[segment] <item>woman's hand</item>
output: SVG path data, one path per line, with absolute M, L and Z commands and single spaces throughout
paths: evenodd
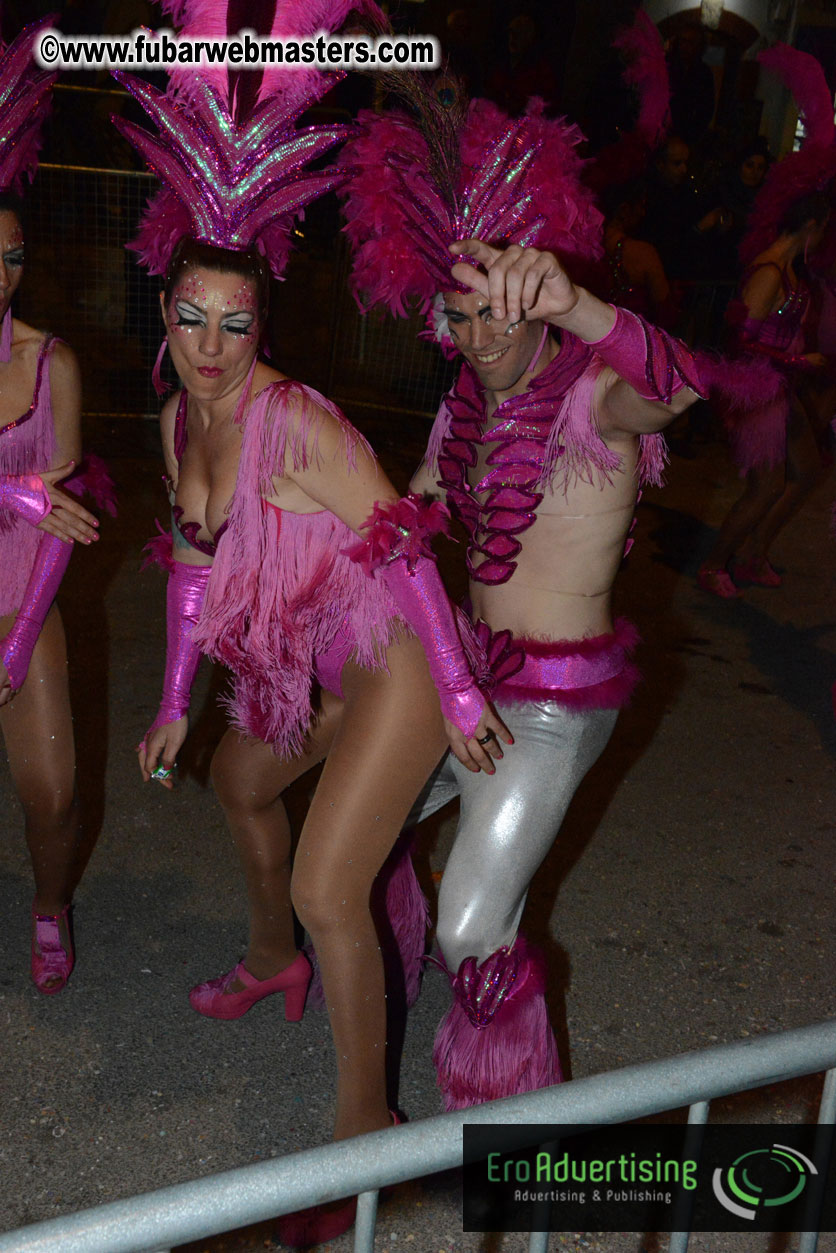
M 175 721 L 161 725 L 152 729 L 138 747 L 139 764 L 143 779 L 146 783 L 153 777 L 168 790 L 173 790 L 174 784 L 172 776 L 178 754 L 185 740 L 188 729 L 188 719 L 185 715 Z M 166 776 L 154 775 L 157 770 L 170 772 Z
M 78 541 L 88 544 L 99 539 L 98 520 L 81 505 L 75 498 L 58 488 L 56 484 L 68 476 L 73 470 L 74 462 L 69 462 L 59 467 L 41 473 L 40 477 L 49 496 L 51 505 L 51 512 L 38 523 L 38 528 L 66 542 Z
M 470 771 L 476 773 L 482 770 L 489 774 L 495 773 L 494 760 L 500 760 L 503 756 L 500 739 L 507 745 L 513 745 L 513 737 L 497 714 L 486 704 L 477 729 L 473 737 L 469 739 L 455 725 L 445 718 L 445 727 L 451 750 L 460 762 Z
M 452 266 L 452 274 L 456 281 L 471 287 L 490 300 L 493 318 L 507 318 L 513 323 L 523 319 L 552 322 L 571 313 L 579 301 L 579 292 L 553 253 L 511 245 L 502 251 L 474 238 L 450 245 L 450 251 L 457 255 L 471 256 L 485 268 L 485 275 L 468 263 L 461 262 Z

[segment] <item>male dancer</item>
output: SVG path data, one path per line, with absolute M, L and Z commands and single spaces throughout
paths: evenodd
M 410 296 L 432 305 L 437 336 L 458 348 L 464 360 L 458 379 L 442 403 L 414 489 L 441 495 L 469 532 L 471 625 L 462 624 L 480 683 L 514 737 L 493 778 L 469 773 L 464 745 L 456 744 L 411 817 L 417 821 L 459 792 L 462 814 L 440 893 L 438 938 L 454 991 L 454 1003 L 440 1030 L 434 1054 L 447 1108 L 456 1108 L 557 1082 L 561 1072 L 544 1002 L 544 964 L 518 931 L 529 883 L 554 839 L 575 789 L 604 747 L 638 675 L 628 658 L 635 631 L 610 617 L 610 596 L 642 482 L 659 482 L 665 456 L 660 430 L 703 392 L 694 358 L 684 345 L 624 310 L 614 310 L 571 281 L 564 268 L 600 255 L 601 218 L 579 178 L 578 130 L 533 108 L 513 121 L 488 102 L 474 101 L 467 113 L 444 116 L 429 100 L 418 122 L 403 114 L 365 115 L 365 132 L 341 154 L 353 177 L 346 190 L 347 233 L 355 249 L 354 283 L 368 304 L 384 303 L 400 314 Z M 488 738 L 483 745 L 496 759 L 504 755 L 497 740 Z
M 437 938 L 451 975 L 456 1001 L 436 1041 L 435 1058 L 448 1109 L 559 1081 L 559 1065 L 542 998 L 543 965 L 517 932 L 530 881 L 553 842 L 575 790 L 604 747 L 638 676 L 627 655 L 636 635 L 627 622 L 611 622 L 611 588 L 625 549 L 641 480 L 657 479 L 664 453 L 653 436 L 697 398 L 696 365 L 685 347 L 573 285 L 554 254 L 512 246 L 503 251 L 472 239 L 450 247 L 480 263 L 485 273 L 459 261 L 451 274 L 473 290 L 444 293 L 444 316 L 465 364 L 439 415 L 428 456 L 411 485 L 414 491 L 442 495 L 469 531 L 469 596 L 475 630 L 487 659 L 481 678 L 514 739 L 494 777 L 471 773 L 450 753 L 425 794 L 422 818 L 459 793 L 462 810 L 440 891 Z M 495 741 L 487 749 L 504 756 Z

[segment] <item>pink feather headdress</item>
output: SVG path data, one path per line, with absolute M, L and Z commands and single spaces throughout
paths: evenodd
M 823 190 L 836 178 L 836 129 L 833 116 L 833 102 L 822 67 L 815 57 L 784 44 L 778 44 L 758 55 L 760 62 L 780 79 L 792 93 L 805 128 L 805 137 L 799 151 L 789 154 L 772 167 L 756 199 L 740 249 L 741 260 L 746 267 L 775 240 L 782 216 L 795 202 L 812 193 Z
M 427 309 L 437 292 L 459 287 L 451 277 L 450 243 L 473 236 L 491 244 L 510 243 L 552 249 L 568 261 L 587 261 L 600 255 L 602 219 L 590 191 L 581 185 L 580 130 L 562 119 L 547 119 L 540 100 L 530 100 L 526 115 L 513 120 L 487 100 L 474 100 L 467 110 L 445 107 L 423 88 L 416 117 L 404 112 L 360 113 L 363 133 L 346 144 L 337 163 L 351 177 L 344 189 L 346 230 L 354 251 L 352 287 L 362 308 L 383 304 L 396 316 L 406 316 L 408 301 Z
M 163 93 L 143 81 L 119 72 L 114 74 L 157 125 L 157 136 L 122 118 L 113 118 L 117 127 L 141 154 L 164 185 L 147 207 L 134 247 L 151 273 L 164 273 L 177 243 L 187 235 L 222 248 L 241 250 L 254 246 L 267 256 L 274 276 L 281 277 L 290 256 L 293 219 L 306 205 L 344 180 L 347 174 L 334 168 L 311 170 L 306 167 L 348 136 L 351 128 L 343 124 L 297 127 L 298 117 L 332 87 L 341 75 L 283 69 L 231 72 L 215 66 L 173 73 L 168 91 Z M 334 30 L 356 6 L 345 1 L 277 4 L 275 0 L 242 6 L 217 0 L 167 0 L 164 6 L 188 37 L 222 37 L 245 25 L 272 36 L 303 35 L 319 29 Z
M 54 17 L 48 17 L 26 27 L 0 55 L 0 189 L 22 193 L 25 179 L 32 181 L 37 165 L 41 127 L 50 106 L 50 91 L 57 75 L 37 68 L 32 57 L 34 44 L 39 34 L 53 25 Z
M 661 143 L 670 125 L 669 103 L 670 91 L 667 63 L 661 35 L 648 15 L 639 8 L 631 26 L 622 29 L 613 41 L 625 58 L 626 64 L 622 77 L 625 84 L 635 90 L 638 100 L 638 111 L 634 127 L 598 153 L 588 172 L 586 181 L 599 192 L 608 187 L 627 182 L 641 173 L 650 156 Z

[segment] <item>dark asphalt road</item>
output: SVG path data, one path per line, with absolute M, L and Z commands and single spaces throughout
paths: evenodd
M 781 590 L 751 590 L 736 604 L 714 600 L 694 588 L 695 568 L 737 486 L 723 447 L 711 443 L 692 460 L 673 459 L 667 490 L 645 494 L 635 548 L 620 580 L 618 607 L 640 625 L 645 684 L 619 724 L 609 749 L 583 786 L 531 896 L 526 928 L 550 949 L 553 1014 L 569 1069 L 574 1077 L 834 1016 L 834 770 L 836 739 L 829 689 L 836 676 L 836 545 L 827 532 L 833 482 L 825 483 L 776 547 L 775 561 L 787 573 Z M 30 877 L 16 804 L 5 805 L 0 853 L 0 909 L 5 920 L 0 968 L 0 1030 L 4 1093 L 0 1108 L 1 1230 L 322 1142 L 331 1134 L 333 1067 L 327 1020 L 316 1012 L 290 1027 L 270 1000 L 232 1024 L 201 1019 L 188 1008 L 188 987 L 231 966 L 244 947 L 246 916 L 242 883 L 218 807 L 206 785 L 207 758 L 221 723 L 211 704 L 211 676 L 202 674 L 198 718 L 186 769 L 174 795 L 140 783 L 133 748 L 156 710 L 162 665 L 163 583 L 155 574 L 137 574 L 139 550 L 164 506 L 152 432 L 125 426 L 102 434 L 119 480 L 122 506 L 118 522 L 104 522 L 99 548 L 76 556 L 61 597 L 70 634 L 81 782 L 89 823 L 101 832 L 75 907 L 78 966 L 66 991 L 54 998 L 39 997 L 28 978 Z M 382 1252 L 522 1251 L 525 1238 L 462 1236 L 455 1177 L 409 1188 L 383 1208 L 377 1247 Z M 431 971 L 409 1022 L 402 1068 L 401 1104 L 413 1120 L 439 1111 L 429 1052 L 447 996 L 442 976 Z M 810 1080 L 721 1103 L 720 1118 L 762 1121 L 808 1118 L 820 1081 Z M 404 428 L 372 421 L 369 432 L 401 478 L 418 457 L 421 424 Z M 555 1236 L 554 1247 L 638 1253 L 638 1236 Z M 425 882 L 442 866 L 450 822 L 425 834 L 418 861 Z M 192 1250 L 270 1248 L 269 1227 L 192 1246 Z M 694 1237 L 697 1250 L 767 1249 L 753 1237 Z M 822 1253 L 836 1249 L 835 1236 L 822 1236 Z M 8 776 L 0 765 L 0 786 L 10 799 Z

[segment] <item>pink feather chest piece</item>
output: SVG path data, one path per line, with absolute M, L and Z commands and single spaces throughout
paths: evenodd
M 444 403 L 450 416 L 448 431 L 441 443 L 438 458 L 439 481 L 446 491 L 449 507 L 466 528 L 471 539 L 466 560 L 469 575 L 478 582 L 494 585 L 506 582 L 512 577 L 522 545 L 519 538 L 536 520 L 536 511 L 543 499 L 542 482 L 555 416 L 566 390 L 575 383 L 589 363 L 591 355 L 581 341 L 567 336 L 559 354 L 533 381 L 529 390 L 502 403 L 496 412 L 501 418 L 489 431 L 485 431 L 485 394 L 473 370 L 465 365 Z M 478 445 L 495 445 L 486 458 L 487 472 L 473 487 L 467 473 L 478 463 Z

